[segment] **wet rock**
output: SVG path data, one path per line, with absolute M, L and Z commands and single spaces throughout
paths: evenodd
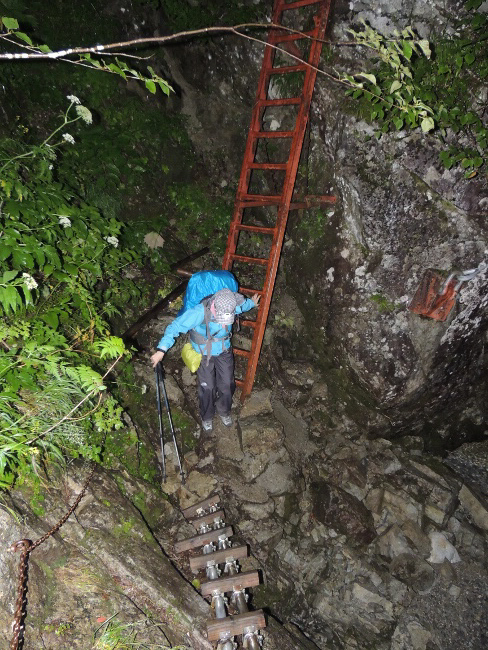
M 488 497 L 488 441 L 481 441 L 462 445 L 457 449 L 449 454 L 444 462 L 450 467 L 454 469 L 466 482 L 486 497 Z
M 488 505 L 484 499 L 476 494 L 465 485 L 464 484 L 459 493 L 459 500 L 469 514 L 470 517 L 475 525 L 487 533 L 488 530 Z
M 432 587 L 435 579 L 435 574 L 433 568 L 424 560 L 415 555 L 410 552 L 405 552 L 394 558 L 390 566 L 390 570 L 392 575 L 414 589 L 418 592 L 425 592 Z
M 431 553 L 428 559 L 428 561 L 434 564 L 442 563 L 446 560 L 451 563 L 455 563 L 460 562 L 460 557 L 455 547 L 451 544 L 443 533 L 437 532 L 431 532 L 429 535 L 431 542 Z
M 380 555 L 391 559 L 403 554 L 410 552 L 411 548 L 406 537 L 400 527 L 396 524 L 394 524 L 384 533 L 378 537 L 375 543 Z
M 271 398 L 271 390 L 266 389 L 264 390 L 254 390 L 243 405 L 240 411 L 240 418 L 241 420 L 248 417 L 255 417 L 272 413 Z
M 372 515 L 366 507 L 357 499 L 340 488 L 331 485 L 324 481 L 316 481 L 311 486 L 313 508 L 312 512 L 316 519 L 323 524 L 336 530 L 341 534 L 346 535 L 351 542 L 358 544 L 369 544 L 376 536 Z
M 394 631 L 392 639 L 391 650 L 437 650 L 437 645 L 432 642 L 432 633 L 423 627 L 418 621 L 413 620 L 406 622 L 402 622 Z
M 261 454 L 267 456 L 274 451 L 281 450 L 284 438 L 282 426 L 273 419 L 269 417 L 265 418 L 262 417 L 258 419 L 249 418 L 239 422 L 240 426 L 242 442 L 242 447 L 244 452 L 248 451 L 257 456 Z
M 256 480 L 256 484 L 264 489 L 270 495 L 274 496 L 294 491 L 295 487 L 293 480 L 293 472 L 289 465 L 281 463 L 272 463 L 267 468 Z
M 219 425 L 219 429 L 217 437 L 217 441 L 216 454 L 221 458 L 239 461 L 243 459 L 244 455 L 242 451 L 236 426 L 227 427 Z

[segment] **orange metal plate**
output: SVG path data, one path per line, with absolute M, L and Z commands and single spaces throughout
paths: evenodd
M 448 284 L 441 296 L 439 293 L 445 280 L 440 274 L 432 270 L 427 270 L 424 275 L 418 288 L 408 308 L 414 313 L 440 321 L 445 321 L 447 317 L 453 308 L 456 302 L 457 293 L 455 289 L 458 281 L 454 277 Z

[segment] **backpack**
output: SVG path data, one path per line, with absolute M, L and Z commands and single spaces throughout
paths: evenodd
M 183 299 L 183 305 L 178 314 L 178 316 L 200 303 L 206 298 L 214 294 L 223 288 L 227 288 L 235 292 L 238 290 L 238 284 L 236 278 L 230 271 L 224 270 L 215 270 L 213 271 L 200 271 L 193 274 L 189 280 Z
M 183 300 L 183 306 L 177 315 L 179 315 L 200 303 L 204 304 L 205 321 L 207 337 L 203 337 L 194 330 L 190 330 L 190 339 L 198 345 L 202 355 L 205 353 L 208 365 L 211 354 L 212 344 L 217 341 L 222 342 L 222 350 L 224 350 L 224 342 L 231 337 L 231 326 L 228 332 L 224 337 L 215 337 L 210 335 L 209 328 L 209 323 L 211 319 L 210 305 L 215 293 L 223 288 L 227 288 L 234 292 L 237 292 L 238 286 L 237 280 L 231 272 L 226 270 L 217 270 L 213 271 L 200 271 L 192 275 L 188 283 Z

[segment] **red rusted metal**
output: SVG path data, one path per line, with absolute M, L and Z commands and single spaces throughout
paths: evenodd
M 457 277 L 453 276 L 448 278 L 447 280 L 435 271 L 429 269 L 425 272 L 420 284 L 408 308 L 414 313 L 444 322 L 456 303 L 457 291 L 459 284 Z
M 283 15 L 290 16 L 290 12 L 297 11 L 304 7 L 315 6 L 314 29 L 301 34 L 291 34 L 275 29 L 270 31 L 264 55 L 241 171 L 233 214 L 222 269 L 231 270 L 234 262 L 266 266 L 266 276 L 262 288 L 246 289 L 246 293 L 257 291 L 262 297 L 254 327 L 249 327 L 252 334 L 251 352 L 235 349 L 238 355 L 248 358 L 245 378 L 236 382 L 242 389 L 241 399 L 247 397 L 251 392 L 263 339 L 272 296 L 301 153 L 316 76 L 330 9 L 331 0 L 299 0 L 295 2 L 275 1 L 272 19 L 273 24 L 282 25 Z M 299 97 L 272 99 L 268 96 L 270 80 L 273 75 L 284 76 L 299 71 L 304 71 L 303 89 Z M 249 193 L 252 170 L 284 170 L 283 184 L 280 194 L 272 195 Z M 255 156 L 259 138 L 288 139 L 290 153 L 286 163 L 279 162 L 256 163 Z M 255 258 L 237 254 L 239 234 L 243 230 L 264 236 L 272 236 L 269 258 Z M 290 107 L 292 119 L 295 115 L 295 125 L 292 131 L 263 131 L 262 120 L 266 107 Z M 277 206 L 277 214 L 274 227 L 270 228 L 242 225 L 245 208 Z M 306 61 L 308 65 L 295 60 L 289 65 L 274 68 L 276 49 L 293 43 L 292 54 L 296 56 L 301 41 L 310 40 L 310 47 Z M 333 202 L 333 197 L 320 196 L 314 204 Z M 303 208 L 311 207 L 305 199 Z

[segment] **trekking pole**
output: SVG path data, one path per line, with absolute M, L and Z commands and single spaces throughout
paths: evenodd
M 155 369 L 156 379 L 157 403 L 159 423 L 160 439 L 161 450 L 162 458 L 161 462 L 162 478 L 163 483 L 166 482 L 166 471 L 164 450 L 163 429 L 162 416 L 162 412 L 160 396 L 160 382 L 159 380 L 160 376 L 158 371 L 160 363 L 159 362 Z
M 172 434 L 175 449 L 179 467 L 181 479 L 182 483 L 184 483 L 184 473 L 182 467 L 180 456 L 178 449 L 175 432 L 172 419 L 171 413 L 166 390 L 164 380 L 164 370 L 160 362 L 158 365 L 159 373 L 160 371 L 161 382 L 165 404 L 167 410 L 170 427 Z

